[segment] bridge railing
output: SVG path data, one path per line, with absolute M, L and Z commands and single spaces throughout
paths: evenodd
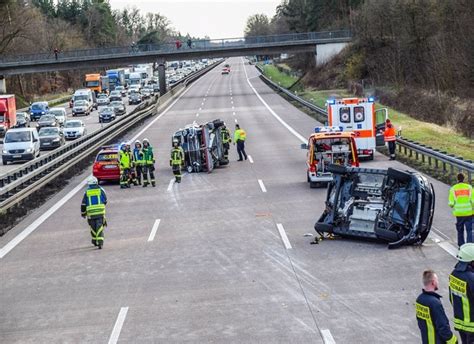
M 248 47 L 301 42 L 316 43 L 314 44 L 341 39 L 351 39 L 351 32 L 348 30 L 300 33 L 295 33 L 275 35 L 213 39 L 193 40 L 190 48 L 186 42 L 182 42 L 182 46 L 178 49 L 175 42 L 169 42 L 157 44 L 149 44 L 109 47 L 63 51 L 59 52 L 57 62 L 64 61 L 87 57 L 96 58 L 122 55 L 126 56 L 131 55 L 144 55 L 166 53 L 181 51 L 189 51 L 193 50 L 198 51 L 216 50 L 226 48 Z M 0 64 L 13 63 L 21 64 L 27 62 L 52 62 L 56 61 L 54 52 L 47 52 L 21 55 L 3 56 L 0 59 Z

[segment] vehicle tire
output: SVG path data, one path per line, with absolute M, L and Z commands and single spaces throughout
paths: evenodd
M 308 172 L 307 174 L 307 181 L 308 183 L 311 182 Z
M 374 152 L 368 157 L 368 161 L 373 161 L 374 159 Z
M 2 159 L 3 166 L 4 164 L 5 166 L 8 165 L 8 161 L 4 159 Z
M 399 170 L 392 168 L 388 168 L 387 171 L 387 175 L 392 178 L 398 180 L 405 182 L 407 182 L 411 180 L 411 174 L 407 172 Z

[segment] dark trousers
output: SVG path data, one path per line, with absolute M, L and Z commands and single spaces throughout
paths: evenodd
M 155 168 L 153 164 L 148 164 L 143 166 L 143 183 L 144 185 L 148 185 L 151 181 L 151 183 L 154 187 L 155 183 L 155 177 L 154 172 Z
M 456 217 L 456 225 L 458 240 L 458 246 L 462 246 L 465 242 L 473 242 L 472 237 L 473 217 L 471 216 L 465 216 L 463 217 Z M 466 232 L 466 241 L 465 241 L 464 236 L 464 229 Z
M 88 218 L 88 225 L 89 223 L 91 233 L 92 241 L 95 242 L 95 245 L 103 244 L 104 238 L 104 226 L 106 225 L 104 216 L 94 216 L 90 218 Z
M 175 177 L 175 181 L 180 184 L 182 176 L 181 173 L 181 165 L 177 164 L 173 164 L 172 166 L 172 170 Z
M 130 168 L 121 168 L 121 172 L 120 185 L 122 187 L 126 187 L 130 185 Z
M 245 141 L 239 140 L 236 142 L 237 146 L 237 151 L 239 156 L 239 160 L 243 160 L 243 156 L 247 161 L 247 155 L 245 151 Z
M 135 168 L 135 176 L 136 184 L 141 185 L 142 181 L 142 174 L 143 166 L 141 165 L 137 165 Z
M 459 332 L 461 339 L 461 343 L 464 344 L 474 344 L 474 334 L 472 333 L 461 331 L 459 331 Z
M 388 147 L 390 155 L 390 158 L 395 159 L 396 143 L 396 141 L 389 141 L 388 143 Z

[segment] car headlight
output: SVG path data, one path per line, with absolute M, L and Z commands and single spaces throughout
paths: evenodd
M 46 113 L 43 111 L 40 113 L 44 115 Z
M 58 142 L 61 140 L 58 138 L 56 138 L 52 141 L 54 142 Z
M 8 154 L 8 151 L 6 150 L 2 150 L 3 155 L 4 154 Z
M 25 151 L 28 153 L 32 152 L 34 150 L 31 148 L 27 148 Z

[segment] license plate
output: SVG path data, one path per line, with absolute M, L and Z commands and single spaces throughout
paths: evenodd
M 45 142 L 45 143 L 42 144 L 44 145 L 50 145 L 50 143 L 49 142 Z
M 104 169 L 116 169 L 116 166 L 114 165 L 104 165 Z
M 13 158 L 21 158 L 21 155 L 13 155 Z

